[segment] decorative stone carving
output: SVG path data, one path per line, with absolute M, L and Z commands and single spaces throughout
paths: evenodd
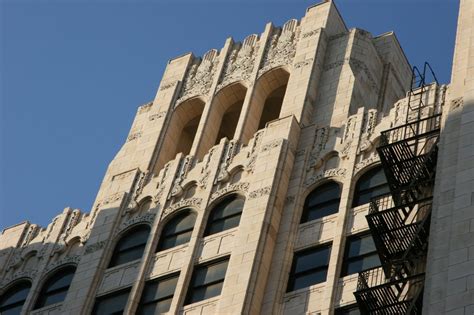
M 262 140 L 264 130 L 259 130 L 255 135 L 250 149 L 247 156 L 247 163 L 244 168 L 247 172 L 252 173 L 253 173 L 255 167 L 255 163 L 257 158 L 258 153 L 258 149 Z
M 284 24 L 282 31 L 275 29 L 270 40 L 265 49 L 263 62 L 259 71 L 259 76 L 271 69 L 279 66 L 292 64 L 296 49 L 297 27 L 297 20 L 291 20 Z
M 84 255 L 87 255 L 97 251 L 103 248 L 105 248 L 104 247 L 106 243 L 105 241 L 99 241 L 97 242 L 87 246 L 86 247 L 84 251 Z
M 148 112 L 151 108 L 153 104 L 153 102 L 150 102 L 146 104 L 139 107 L 138 110 L 138 114 L 140 114 Z
M 308 178 L 307 179 L 304 186 L 308 187 L 314 184 L 318 181 L 324 178 L 334 177 L 338 177 L 342 178 L 345 177 L 346 173 L 346 169 L 342 168 L 337 168 L 333 169 L 330 169 L 325 171 L 319 172 Z
M 301 37 L 303 39 L 304 39 L 314 36 L 315 36 L 315 35 L 320 33 L 321 29 L 320 28 L 318 29 L 313 30 L 303 33 Z
M 237 191 L 247 192 L 248 191 L 249 183 L 245 182 L 240 182 L 242 183 L 232 184 L 227 186 L 213 193 L 210 198 L 209 203 L 210 203 L 224 195 L 230 192 Z
M 309 65 L 313 62 L 314 58 L 309 58 L 307 59 L 302 61 L 294 64 L 294 68 L 297 69 L 305 67 Z
M 458 97 L 460 98 L 453 99 L 451 102 L 450 111 L 454 111 L 458 109 L 458 108 L 462 108 L 464 104 L 463 99 L 463 97 Z
M 233 48 L 227 59 L 223 69 L 221 83 L 218 85 L 217 90 L 233 82 L 239 81 L 243 80 L 244 81 L 249 79 L 253 69 L 255 58 L 255 54 L 258 49 L 258 35 L 252 34 L 245 39 L 243 44 Z
M 178 104 L 187 99 L 194 96 L 203 95 L 207 95 L 211 87 L 212 83 L 213 77 L 216 71 L 218 51 L 214 49 L 212 49 L 205 54 L 202 61 L 198 64 L 198 63 L 193 64 L 190 69 L 185 78 L 181 94 L 176 104 Z
M 309 159 L 308 168 L 319 168 L 322 164 L 321 153 L 325 150 L 326 146 L 329 136 L 329 126 L 324 126 L 326 127 L 316 128 L 314 136 L 314 139 Z
M 179 209 L 185 207 L 193 206 L 199 208 L 202 202 L 202 198 L 189 198 L 180 201 L 167 208 L 162 212 L 161 219 Z
M 210 149 L 210 150 L 206 157 L 206 160 L 201 170 L 201 175 L 199 179 L 198 180 L 198 187 L 202 188 L 202 189 L 206 188 L 209 176 L 211 175 L 210 164 L 216 148 L 214 147 Z
M 44 274 L 45 274 L 62 265 L 69 264 L 73 264 L 77 265 L 80 261 L 82 256 L 76 255 L 72 256 L 69 256 L 62 259 L 60 259 L 53 263 L 48 265 L 47 266 L 44 272 Z
M 361 152 L 369 151 L 372 147 L 371 136 L 372 136 L 376 126 L 377 122 L 377 110 L 373 109 L 370 109 L 364 116 L 364 128 L 359 144 L 358 154 Z
M 38 271 L 29 269 L 30 270 L 19 271 L 12 274 L 10 274 L 6 277 L 0 283 L 0 288 L 2 288 L 6 286 L 8 284 L 17 280 L 17 279 L 24 278 L 28 278 L 33 279 L 37 276 L 37 272 Z
M 183 189 L 181 185 L 193 163 L 193 156 L 189 155 L 180 160 L 180 162 L 173 184 L 170 194 L 168 197 L 169 200 L 172 197 L 179 197 L 183 193 Z
M 143 223 L 153 224 L 153 222 L 155 218 L 155 213 L 147 213 L 142 215 L 134 217 L 123 222 L 118 229 L 116 234 L 118 234 L 131 226 L 136 224 Z
M 272 150 L 274 148 L 278 147 L 282 145 L 284 141 L 283 139 L 277 139 L 263 145 L 261 151 L 262 152 L 264 152 Z
M 131 133 L 127 138 L 127 142 L 135 140 L 141 137 L 142 136 L 142 132 L 133 132 L 135 133 Z
M 363 160 L 355 165 L 354 169 L 354 173 L 356 173 L 358 172 L 367 166 L 378 162 L 380 161 L 378 154 L 374 153 L 368 158 Z
M 38 225 L 34 224 L 30 224 L 24 233 L 23 240 L 21 244 L 21 247 L 25 247 L 35 238 L 38 233 L 40 229 L 40 228 Z
M 267 186 L 253 191 L 249 193 L 249 199 L 254 199 L 267 195 L 269 195 L 271 191 L 271 186 Z
M 149 121 L 152 121 L 160 119 L 166 116 L 167 111 L 163 111 L 159 112 L 155 114 L 150 115 L 149 117 Z
M 161 176 L 157 185 L 157 191 L 155 195 L 153 197 L 153 202 L 156 204 L 158 204 L 164 192 L 165 188 L 165 182 L 169 173 L 169 171 L 172 162 L 167 162 L 169 163 L 165 164 L 163 171 L 160 173 L 160 177 Z
M 230 175 L 227 169 L 228 167 L 231 163 L 233 158 L 238 152 L 239 146 L 237 140 L 232 140 L 225 143 L 224 150 L 223 150 L 220 162 L 219 169 L 215 183 L 220 182 L 225 182 L 229 180 L 230 179 Z
M 174 82 L 163 82 L 163 83 L 160 88 L 160 91 L 163 91 L 173 87 L 177 85 L 178 82 L 176 81 L 172 81 Z

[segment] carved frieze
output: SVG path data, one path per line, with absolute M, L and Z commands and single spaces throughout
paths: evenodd
M 68 256 L 64 258 L 60 259 L 53 263 L 48 265 L 45 270 L 44 272 L 45 274 L 62 265 L 69 264 L 73 264 L 77 265 L 80 261 L 82 256 L 76 255 L 73 256 Z
M 28 278 L 33 279 L 37 276 L 38 272 L 35 270 L 29 269 L 27 270 L 22 270 L 11 274 L 7 274 L 7 275 L 0 283 L 0 288 L 4 287 L 8 284 L 21 278 Z
M 282 145 L 284 141 L 283 139 L 277 139 L 263 145 L 262 144 L 261 152 L 264 152 L 269 151 Z
M 345 177 L 346 173 L 346 169 L 342 168 L 334 168 L 336 169 L 331 169 L 323 171 L 318 172 L 306 179 L 305 184 L 306 188 L 314 184 L 318 181 L 324 178 L 334 177 L 338 177 L 342 178 Z
M 87 255 L 95 252 L 103 248 L 105 248 L 104 247 L 106 243 L 105 241 L 99 241 L 97 242 L 86 246 L 86 247 L 84 251 L 84 255 Z
M 183 193 L 183 189 L 181 185 L 191 167 L 192 167 L 194 159 L 193 156 L 189 155 L 180 160 L 180 163 L 175 177 L 173 183 L 170 194 L 168 197 L 169 200 L 172 197 L 178 197 Z
M 215 74 L 217 66 L 217 59 L 218 53 L 216 49 L 212 49 L 203 56 L 203 60 L 199 63 L 193 64 L 185 77 L 183 87 L 182 87 L 180 96 L 176 104 L 178 104 L 187 99 L 194 96 L 203 95 L 207 95 L 211 87 L 213 78 Z
M 262 140 L 264 130 L 259 130 L 255 135 L 248 153 L 247 158 L 247 162 L 245 166 L 245 170 L 250 173 L 253 173 L 255 167 L 255 163 L 258 155 L 258 149 Z
M 358 153 L 368 151 L 372 148 L 371 136 L 373 135 L 377 122 L 377 110 L 375 109 L 370 109 L 364 116 L 364 124 L 363 122 L 364 127 L 363 132 L 361 135 L 361 140 L 360 138 Z
M 306 59 L 300 62 L 298 62 L 294 64 L 294 68 L 297 69 L 305 67 L 313 63 L 314 58 L 309 58 L 307 59 Z
M 155 218 L 155 213 L 147 213 L 142 215 L 131 218 L 122 222 L 116 234 L 117 234 L 125 230 L 131 226 L 137 224 L 144 223 L 153 224 L 153 222 Z
M 216 180 L 216 184 L 218 182 L 225 182 L 230 179 L 230 175 L 228 171 L 228 167 L 232 162 L 232 160 L 237 153 L 238 153 L 239 148 L 239 144 L 236 140 L 233 140 L 226 142 L 222 154 L 220 162 L 219 169 Z
M 354 173 L 356 173 L 358 172 L 367 166 L 372 164 L 377 163 L 380 161 L 378 154 L 374 153 L 368 158 L 363 160 L 355 165 L 354 169 Z
M 221 83 L 218 85 L 217 90 L 233 82 L 244 81 L 249 79 L 253 69 L 255 59 L 255 55 L 258 50 L 258 42 L 257 44 L 258 36 L 254 34 L 247 37 L 242 45 L 237 45 L 234 47 L 226 60 L 222 74 Z
M 218 190 L 211 195 L 209 202 L 210 203 L 224 195 L 230 192 L 239 191 L 243 192 L 247 192 L 248 191 L 249 183 L 245 182 L 240 182 L 242 183 L 232 184 L 227 186 L 219 190 Z
M 314 136 L 314 140 L 312 146 L 309 159 L 308 168 L 317 168 L 322 165 L 321 154 L 325 149 L 327 142 L 329 138 L 329 126 L 325 126 L 320 128 L 316 128 Z
M 277 29 L 274 30 L 270 40 L 265 49 L 263 62 L 259 71 L 259 76 L 271 69 L 279 66 L 292 64 L 296 52 L 297 32 L 297 20 L 291 20 L 286 23 L 281 31 Z
M 315 35 L 320 33 L 321 29 L 319 28 L 317 29 L 306 32 L 302 34 L 301 38 L 304 39 L 315 36 Z
M 259 198 L 266 195 L 269 195 L 271 191 L 271 186 L 267 186 L 253 191 L 249 193 L 249 199 L 254 199 Z
M 160 91 L 163 91 L 173 87 L 177 85 L 178 82 L 176 81 L 172 81 L 174 82 L 163 82 L 163 83 L 160 88 Z
M 162 213 L 161 218 L 162 219 L 166 216 L 181 208 L 191 206 L 199 208 L 202 202 L 202 198 L 187 198 L 189 199 L 184 199 L 176 203 L 169 207 L 164 209 Z
M 150 115 L 149 117 L 149 121 L 159 120 L 160 119 L 166 116 L 167 111 L 163 111 L 159 112 L 155 114 Z

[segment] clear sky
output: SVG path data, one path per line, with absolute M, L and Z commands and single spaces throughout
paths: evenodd
M 199 56 L 211 48 L 222 48 L 227 37 L 231 36 L 238 41 L 253 33 L 262 34 L 266 23 L 270 21 L 279 26 L 289 19 L 303 17 L 306 7 L 319 1 L 279 0 L 151 1 L 118 1 L 0 0 L 0 35 L 1 41 L 0 60 L 0 142 L 0 229 L 26 220 L 45 226 L 68 205 L 89 212 L 108 164 L 125 140 L 137 107 L 153 99 L 167 60 L 190 51 Z M 432 64 L 441 82 L 449 82 L 455 34 L 458 0 L 335 0 L 348 28 L 356 27 L 369 30 L 374 36 L 394 29 L 412 65 L 420 65 L 426 60 Z

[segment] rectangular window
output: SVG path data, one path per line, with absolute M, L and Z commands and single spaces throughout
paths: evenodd
M 153 280 L 145 283 L 145 286 L 141 298 L 137 312 L 137 314 L 159 314 L 164 313 L 169 311 L 176 287 L 179 276 L 179 273 L 156 280 Z
M 360 315 L 361 313 L 357 305 L 355 303 L 354 305 L 350 305 L 345 307 L 336 309 L 334 314 L 337 315 Z
M 381 265 L 379 257 L 373 240 L 370 234 L 364 234 L 362 235 L 358 235 L 352 236 L 348 238 L 346 243 L 346 247 L 341 275 L 344 276 L 364 271 L 370 269 L 378 267 Z
M 288 292 L 311 286 L 315 284 L 321 283 L 326 281 L 328 267 L 331 248 L 331 244 L 326 245 L 297 252 L 294 255 L 293 261 L 288 284 L 287 291 Z
M 131 288 L 127 288 L 127 289 L 116 292 L 99 297 L 97 297 L 94 306 L 92 314 L 95 315 L 116 315 L 123 314 L 127 303 L 128 298 Z
M 223 285 L 228 264 L 229 258 L 227 257 L 226 259 L 212 262 L 211 263 L 195 267 L 188 292 L 185 304 L 190 304 L 220 295 Z

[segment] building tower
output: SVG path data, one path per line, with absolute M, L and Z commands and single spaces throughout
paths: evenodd
M 428 64 L 413 72 L 393 32 L 375 36 L 361 29 L 348 29 L 332 0 L 309 7 L 301 20 L 292 19 L 279 28 L 269 23 L 263 33 L 250 35 L 241 43 L 228 38 L 222 49 L 211 49 L 200 58 L 189 53 L 169 60 L 154 101 L 139 107 L 128 136 L 108 168 L 90 213 L 66 207 L 45 229 L 27 221 L 5 229 L 0 236 L 0 313 L 11 314 L 234 314 L 294 314 L 421 313 L 432 314 L 461 310 L 466 313 L 473 304 L 472 267 L 472 211 L 461 214 L 470 220 L 459 235 L 455 209 L 471 206 L 472 187 L 459 182 L 459 188 L 450 189 L 456 180 L 473 179 L 467 168 L 473 150 L 460 147 L 471 127 L 468 108 L 473 81 L 465 80 L 471 60 L 468 47 L 472 22 L 472 0 L 464 0 L 460 18 L 452 87 L 438 84 Z M 460 277 L 465 281 L 462 301 L 454 301 L 449 284 L 461 291 Z M 451 241 L 447 246 L 439 232 L 445 230 Z M 442 216 L 445 204 L 449 203 L 449 219 Z M 446 264 L 454 255 L 458 265 Z M 461 237 L 463 253 L 458 252 Z

